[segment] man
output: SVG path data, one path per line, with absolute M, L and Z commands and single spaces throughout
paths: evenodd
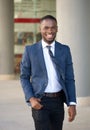
M 55 40 L 56 35 L 58 30 L 56 18 L 50 15 L 47 15 L 42 18 L 41 17 L 40 26 L 40 30 L 42 38 L 40 42 L 37 43 L 30 46 L 26 46 L 23 56 L 21 64 L 21 74 L 20 76 L 21 82 L 25 95 L 26 102 L 30 104 L 32 109 L 32 114 L 34 121 L 36 130 L 62 130 L 63 123 L 64 117 L 64 102 L 67 104 L 68 108 L 68 113 L 69 117 L 68 119 L 70 122 L 74 120 L 76 113 L 76 100 L 75 87 L 75 83 L 73 69 L 73 65 L 70 51 L 69 47 L 60 43 L 56 41 Z

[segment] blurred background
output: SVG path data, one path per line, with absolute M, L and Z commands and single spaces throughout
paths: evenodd
M 50 14 L 56 17 L 58 22 L 58 33 L 56 39 L 57 40 L 63 44 L 66 44 L 70 46 L 72 54 L 74 70 L 75 70 L 75 77 L 76 83 L 77 95 L 80 99 L 84 98 L 82 101 L 83 102 L 90 104 L 90 68 L 89 70 L 90 62 L 90 0 L 37 0 L 0 0 L 0 80 L 10 80 L 15 79 L 19 80 L 20 72 L 20 63 L 24 49 L 25 45 L 29 45 L 33 44 L 41 39 L 41 36 L 39 30 L 39 26 L 40 18 L 45 15 Z M 81 103 L 81 99 L 80 102 Z
M 77 115 L 75 120 L 72 124 L 68 122 L 68 116 L 66 110 L 65 117 L 65 121 L 63 130 L 69 129 L 70 130 L 90 130 L 90 0 L 0 0 L 0 130 L 34 130 L 34 126 L 32 118 L 32 114 L 29 107 L 25 104 L 24 96 L 19 79 L 20 75 L 20 64 L 23 52 L 24 52 L 24 46 L 33 44 L 41 39 L 41 36 L 39 30 L 39 23 L 42 16 L 50 14 L 56 17 L 58 22 L 58 31 L 57 35 L 56 40 L 64 44 L 68 44 L 71 49 L 72 54 L 76 85 L 77 101 Z M 64 108 L 67 110 L 67 107 Z
M 41 38 L 41 36 L 39 30 L 39 26 L 40 18 L 45 15 L 48 14 L 52 14 L 50 15 L 56 16 L 56 0 L 45 0 L 47 1 L 43 0 L 14 0 L 14 39 L 15 37 L 14 41 L 15 45 L 14 46 L 15 62 L 15 73 L 19 73 L 20 69 L 19 71 L 19 66 L 18 66 L 21 59 L 22 54 L 24 49 L 24 46 L 28 44 L 32 44 L 40 40 Z

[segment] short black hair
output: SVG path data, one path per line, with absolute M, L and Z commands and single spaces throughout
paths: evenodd
M 54 20 L 57 24 L 57 21 L 55 17 L 51 15 L 47 15 L 45 16 L 40 19 L 40 23 L 44 20 L 49 19 Z

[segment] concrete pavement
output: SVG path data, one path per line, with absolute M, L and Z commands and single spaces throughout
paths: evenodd
M 20 84 L 19 80 L 2 80 L 4 81 L 0 81 L 0 130 L 34 130 L 34 126 L 30 109 L 31 108 L 27 106 L 24 99 L 24 95 Z M 77 109 L 77 115 L 75 120 L 71 123 L 68 122 L 67 117 L 68 119 L 67 111 L 67 107 L 65 107 L 66 114 L 65 115 L 64 125 L 63 130 L 90 130 L 90 106 L 79 106 L 78 104 Z

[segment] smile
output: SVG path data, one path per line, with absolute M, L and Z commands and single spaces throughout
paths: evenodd
M 47 34 L 47 36 L 46 34 L 47 38 L 53 38 L 53 34 Z

